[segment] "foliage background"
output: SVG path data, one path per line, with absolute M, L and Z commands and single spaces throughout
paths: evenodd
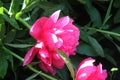
M 107 80 L 120 80 L 120 69 L 119 71 L 120 65 L 120 0 L 0 0 L 0 80 L 47 80 L 47 78 L 43 76 L 39 75 L 33 71 L 31 67 L 23 67 L 22 64 L 23 58 L 26 53 L 30 48 L 30 47 L 34 45 L 35 41 L 29 34 L 29 30 L 31 25 L 39 18 L 43 16 L 49 16 L 55 11 L 59 9 L 63 11 L 62 12 L 61 16 L 63 16 L 67 15 L 74 19 L 74 24 L 79 28 L 81 32 L 80 37 L 80 44 L 77 48 L 75 56 L 71 56 L 70 58 L 74 69 L 76 69 L 81 60 L 90 56 L 94 58 L 98 61 L 94 64 L 98 64 L 100 61 L 103 65 L 103 68 L 107 69 L 109 75 Z M 54 77 L 59 80 L 70 80 L 71 78 L 70 74 L 66 66 L 61 70 L 57 70 L 57 74 Z M 38 67 L 34 66 L 34 68 L 40 70 Z M 33 62 L 31 65 L 36 63 L 37 62 Z

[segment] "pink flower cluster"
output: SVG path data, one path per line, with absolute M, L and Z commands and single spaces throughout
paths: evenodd
M 62 51 L 69 57 L 71 55 L 75 55 L 76 46 L 80 43 L 78 42 L 79 36 L 80 33 L 79 30 L 76 26 L 73 25 L 73 20 L 67 16 L 63 17 L 59 19 L 58 19 L 60 12 L 60 10 L 59 10 L 55 12 L 49 17 L 51 18 L 43 17 L 41 18 L 36 21 L 33 25 L 30 30 L 30 34 L 33 38 L 37 40 L 37 43 L 29 50 L 25 56 L 23 66 L 27 65 L 28 64 L 33 60 L 36 55 L 40 61 L 39 63 L 39 67 L 44 71 L 50 73 L 52 73 L 54 75 L 56 72 L 54 68 L 58 68 L 59 69 L 63 68 L 64 64 L 64 62 L 56 51 L 56 48 Z M 107 77 L 107 72 L 106 70 L 102 70 L 102 66 L 101 62 L 100 64 L 96 66 L 92 63 L 96 61 L 95 60 L 91 58 L 87 58 L 80 63 L 76 73 L 76 80 L 105 80 Z
M 73 20 L 67 16 L 63 17 L 59 19 L 58 19 L 60 12 L 60 10 L 59 10 L 55 12 L 48 18 L 47 17 L 43 17 L 37 20 L 33 25 L 30 30 L 30 34 L 33 38 L 37 40 L 37 43 L 29 50 L 25 56 L 23 66 L 24 66 L 30 63 L 34 58 L 36 55 L 40 61 L 39 66 L 43 71 L 54 74 L 57 72 L 53 69 L 56 68 L 60 69 L 63 68 L 64 64 L 64 62 L 56 51 L 55 48 L 57 48 L 65 53 L 66 53 L 67 56 L 71 55 L 75 55 L 76 46 L 77 46 L 79 42 L 78 43 L 79 35 L 80 33 L 78 28 L 77 27 L 73 25 Z
M 91 58 L 86 58 L 86 59 L 82 61 L 79 65 L 76 75 L 76 80 L 105 80 L 107 77 L 107 71 L 106 70 L 102 70 L 102 66 L 101 62 L 98 66 L 94 66 L 93 62 L 95 62 L 95 60 Z

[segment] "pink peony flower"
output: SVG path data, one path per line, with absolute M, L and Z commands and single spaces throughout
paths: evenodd
M 23 66 L 24 66 L 30 63 L 37 54 L 38 59 L 40 59 L 39 67 L 44 71 L 47 72 L 54 74 L 56 73 L 54 69 L 55 68 L 62 69 L 64 65 L 64 61 L 60 58 L 59 54 L 56 52 L 55 48 L 57 48 L 65 53 L 66 53 L 67 56 L 71 55 L 75 55 L 76 46 L 77 46 L 79 42 L 78 43 L 79 35 L 79 29 L 75 26 L 73 24 L 73 20 L 67 16 L 63 17 L 59 19 L 58 19 L 60 12 L 60 10 L 59 10 L 55 12 L 49 17 L 51 18 L 43 17 L 41 18 L 36 21 L 33 25 L 30 30 L 30 34 L 33 38 L 37 40 L 37 43 L 29 50 L 25 56 Z
M 83 60 L 79 65 L 76 75 L 76 80 L 105 80 L 107 77 L 107 71 L 106 70 L 102 70 L 102 66 L 101 62 L 98 66 L 94 66 L 94 64 L 92 64 L 96 61 L 95 60 L 91 58 L 86 58 L 88 59 Z

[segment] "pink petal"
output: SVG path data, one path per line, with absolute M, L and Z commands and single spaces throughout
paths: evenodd
M 53 21 L 55 24 L 57 21 L 61 10 L 57 10 L 59 11 L 54 12 L 50 17 Z
M 55 48 L 60 48 L 63 44 L 63 40 L 60 38 L 58 38 L 58 41 L 55 46 L 57 47 Z
M 23 66 L 27 65 L 28 64 L 32 61 L 36 54 L 38 50 L 33 46 L 27 53 L 24 58 L 24 61 Z
M 71 23 L 70 23 L 63 28 L 63 29 L 68 32 L 72 34 L 70 35 L 74 35 L 74 36 L 78 41 L 80 33 L 80 32 L 78 28 Z
M 107 74 L 106 70 L 102 70 L 102 64 L 97 65 L 99 66 L 94 66 L 93 63 L 95 60 L 91 58 L 87 58 L 83 60 L 79 65 L 76 75 L 76 80 L 105 80 L 107 78 Z
M 55 34 L 53 33 L 48 33 L 50 32 L 47 33 L 44 35 L 45 39 L 44 39 L 46 44 L 49 48 L 53 50 L 54 48 L 58 48 L 62 46 L 63 42 L 64 41 Z
M 56 72 L 54 69 L 51 65 L 48 65 L 42 62 L 40 62 L 39 65 L 40 68 L 44 71 L 48 73 L 52 73 L 54 76 Z
M 105 80 L 107 78 L 108 74 L 107 75 L 107 70 L 103 70 L 102 76 L 104 79 Z
M 107 72 L 104 70 L 102 70 L 102 64 L 100 64 L 96 67 L 96 71 L 92 73 L 91 74 L 88 78 L 88 80 L 105 80 L 107 77 Z M 104 71 L 105 71 L 105 72 L 104 73 Z
M 55 44 L 59 41 L 56 35 L 52 33 L 48 32 L 49 33 L 45 33 L 44 36 L 44 41 L 45 45 L 46 45 L 52 50 L 55 48 Z
M 31 37 L 32 35 L 36 40 L 40 40 L 41 39 L 41 35 L 39 35 L 43 32 L 42 31 L 43 26 L 48 19 L 49 18 L 43 17 L 39 19 L 32 25 L 32 26 L 30 30 Z
M 66 17 L 63 17 L 58 20 L 54 26 L 56 27 L 54 28 L 61 29 L 69 23 L 70 19 L 67 15 Z
M 53 31 L 54 29 L 54 33 L 58 35 L 64 33 L 64 30 L 60 29 L 58 29 L 54 28 Z
M 97 68 L 96 73 L 99 73 L 98 76 L 103 79 L 107 78 L 107 71 L 106 70 L 102 70 L 102 64 L 101 63 L 95 68 Z
M 80 34 L 79 29 L 72 25 L 72 22 L 71 24 L 72 21 L 69 21 L 69 23 L 61 29 L 54 28 L 57 30 L 55 30 L 55 34 L 60 38 L 61 38 L 63 42 L 61 47 L 59 49 L 66 53 L 68 55 L 75 55 L 75 52 L 74 51 L 76 50 L 76 46 L 80 43 L 78 42 L 79 38 L 79 32 Z
M 42 60 L 40 61 L 42 61 L 46 64 L 51 65 L 52 63 L 51 64 L 51 59 L 50 55 L 47 50 L 46 48 L 41 48 L 43 49 L 40 49 L 38 54 L 38 58 Z
M 55 34 L 51 34 L 52 36 L 53 43 L 57 43 L 58 41 L 57 36 Z
M 88 66 L 86 67 L 85 67 L 81 69 L 78 70 L 76 74 L 76 80 L 92 80 L 87 78 L 92 74 L 90 73 L 94 73 L 96 71 L 96 67 Z
M 95 63 L 95 60 L 91 58 L 87 58 L 85 59 L 80 63 L 79 68 L 79 69 L 89 66 L 94 66 L 93 63 L 94 61 Z
M 49 46 L 48 47 L 53 49 L 55 45 L 54 41 L 56 40 L 56 35 L 53 39 L 53 34 L 51 33 L 45 33 L 44 36 L 44 41 L 45 45 Z
M 62 46 L 60 47 L 60 51 L 61 50 L 66 53 L 68 53 L 68 55 L 74 55 L 74 51 L 76 50 L 76 46 L 78 45 L 78 39 L 75 38 L 74 35 L 70 34 L 72 33 L 66 32 L 63 34 L 59 35 L 63 42 Z
M 44 46 L 44 44 L 41 40 L 40 42 L 37 42 L 36 46 L 35 44 L 35 48 L 43 48 Z
M 53 20 L 50 18 L 49 18 L 44 25 L 42 30 L 46 32 L 47 31 L 50 29 L 52 29 L 54 24 Z
M 53 58 L 52 56 L 53 66 L 60 69 L 64 67 L 64 62 L 59 55 L 60 54 L 58 54 L 55 52 L 53 52 L 53 56 L 52 54 Z M 58 65 L 58 63 L 59 63 L 59 64 Z

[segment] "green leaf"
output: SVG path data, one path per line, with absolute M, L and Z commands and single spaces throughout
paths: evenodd
M 114 18 L 114 23 L 120 23 L 120 8 L 115 15 Z
M 11 15 L 17 13 L 18 9 L 19 11 L 20 1 L 22 0 L 12 0 L 9 10 L 9 14 Z
M 3 4 L 0 0 L 0 14 L 3 14 Z
M 81 55 L 75 54 L 77 55 L 71 56 L 70 57 L 71 61 L 75 70 L 76 68 L 77 70 L 78 66 L 82 60 L 82 59 Z
M 120 26 L 118 26 L 118 27 L 113 29 L 112 32 L 119 33 L 120 35 Z M 119 41 L 120 41 L 120 37 L 116 36 L 112 36 Z
M 116 8 L 120 8 L 120 0 L 114 0 L 114 5 Z
M 98 27 L 100 27 L 102 25 L 101 18 L 99 11 L 92 5 L 92 0 L 87 0 L 85 6 L 85 8 L 90 17 L 91 21 L 93 22 L 93 26 Z
M 39 7 L 35 8 L 32 12 L 30 17 L 32 18 L 29 20 L 29 24 L 32 25 L 38 18 L 40 14 L 41 13 L 37 13 L 39 12 Z
M 56 75 L 61 78 L 59 79 L 61 80 L 69 80 L 69 76 L 70 78 L 67 67 L 65 65 L 64 68 L 60 69 L 56 69 L 57 73 Z
M 57 10 L 63 10 L 64 9 L 64 5 L 60 4 L 58 5 L 48 2 L 41 2 L 41 3 L 40 7 L 45 10 L 43 14 L 44 15 L 50 15 Z M 47 5 L 47 6 L 46 7 L 46 5 Z
M 23 1 L 22 10 L 33 1 L 30 0 L 25 0 Z
M 8 60 L 11 64 L 13 68 L 13 59 L 12 55 L 7 52 L 4 50 L 0 48 L 0 59 L 3 59 Z
M 23 44 L 32 44 L 36 43 L 36 40 L 32 38 L 26 38 L 28 39 L 20 40 L 22 39 L 18 39 L 16 40 Z
M 96 53 L 96 52 L 93 47 L 92 47 L 88 44 L 87 43 L 83 43 L 81 42 L 79 46 L 77 48 L 77 53 L 89 56 L 94 56 L 92 57 L 97 56 L 99 55 L 97 54 Z
M 3 11 L 3 4 L 0 0 L 0 38 L 1 40 L 4 36 L 5 32 L 5 28 L 4 24 L 3 15 L 4 14 Z
M 16 30 L 12 29 L 12 30 L 8 32 L 5 38 L 4 43 L 9 43 L 13 41 L 15 37 L 16 33 Z
M 86 2 L 86 0 L 78 0 L 80 3 L 85 4 Z
M 5 14 L 4 13 L 3 17 L 5 20 L 6 21 L 11 24 L 14 28 L 20 30 L 21 29 L 16 21 L 14 17 L 9 17 Z
M 12 55 L 11 55 L 4 50 L 0 47 L 0 77 L 3 78 L 4 78 L 7 72 L 8 64 L 8 60 L 10 62 L 12 67 L 13 67 L 13 59 Z
M 88 38 L 88 34 L 82 30 L 80 30 L 80 38 L 84 41 L 88 43 L 89 42 Z
M 117 64 L 114 58 L 107 54 L 105 54 L 105 58 L 110 62 L 116 66 Z
M 6 27 L 4 26 L 4 22 L 2 23 L 0 23 L 0 39 L 3 39 L 6 31 Z
M 93 48 L 99 56 L 104 57 L 104 52 L 102 47 L 95 38 L 89 36 L 88 39 L 89 39 L 89 43 Z
M 73 79 L 74 80 L 75 78 L 75 74 L 72 64 L 70 60 L 67 56 L 66 54 L 61 51 L 57 49 L 56 50 L 57 52 L 64 61 L 66 64 L 68 68 Z
M 40 74 L 35 74 L 37 73 L 33 74 L 24 80 L 32 80 Z
M 34 45 L 26 44 L 12 44 L 6 43 L 5 45 L 16 48 L 25 48 L 33 46 Z
M 120 46 L 119 46 L 115 43 L 114 43 L 119 52 L 120 52 Z
M 120 33 L 120 26 L 117 27 L 112 30 L 112 32 Z
M 120 46 L 114 42 L 113 38 L 109 35 L 105 35 L 106 38 L 108 39 L 115 45 L 119 52 L 120 52 Z
M 7 72 L 8 64 L 8 62 L 4 59 L 0 59 L 0 77 L 3 78 L 4 78 Z
M 9 58 L 10 55 L 5 52 L 1 47 L 0 49 L 0 77 L 3 78 L 4 78 L 7 72 L 8 64 L 7 60 L 11 59 L 11 60 L 13 59 Z
M 18 39 L 24 38 L 26 35 L 26 34 L 30 35 L 28 33 L 28 29 L 24 29 L 16 31 L 16 36 L 14 36 Z
M 38 5 L 40 2 L 40 0 L 35 0 L 28 5 L 25 6 L 27 7 L 23 7 L 22 12 L 25 13 L 30 11 L 37 6 L 38 6 Z M 24 5 L 24 4 L 23 3 L 23 5 Z
M 106 23 L 109 19 L 111 16 L 110 14 L 113 2 L 113 0 L 111 0 L 108 8 L 106 14 L 101 28 L 103 28 L 104 27 Z

